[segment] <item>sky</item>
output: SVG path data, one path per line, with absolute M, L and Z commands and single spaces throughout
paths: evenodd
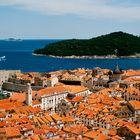
M 129 33 L 136 35 L 140 35 L 140 0 L 0 0 L 0 39 L 4 39 L 12 37 L 14 38 L 29 39 L 64 39 L 79 38 L 83 39 L 95 37 L 101 35 L 106 34 L 117 31 L 121 31 Z

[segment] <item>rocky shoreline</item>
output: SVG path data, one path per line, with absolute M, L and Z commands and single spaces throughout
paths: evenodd
M 113 59 L 128 58 L 140 58 L 140 56 L 136 55 L 126 56 L 119 56 L 119 57 L 115 55 L 100 56 L 95 55 L 93 56 L 74 56 L 76 55 L 68 56 L 60 56 L 48 55 L 38 54 L 32 53 L 32 55 L 39 56 L 47 56 L 55 58 L 59 58 L 74 59 Z

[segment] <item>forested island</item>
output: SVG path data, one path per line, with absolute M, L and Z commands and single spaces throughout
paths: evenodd
M 114 32 L 109 34 L 100 36 L 95 38 L 87 39 L 75 39 L 65 40 L 53 43 L 50 44 L 45 46 L 46 47 L 40 49 L 36 49 L 33 54 L 47 55 L 51 56 L 64 57 L 97 57 L 107 57 L 105 56 L 112 57 L 125 57 L 123 56 L 130 57 L 140 57 L 140 37 L 138 36 L 134 36 L 134 35 L 122 32 Z

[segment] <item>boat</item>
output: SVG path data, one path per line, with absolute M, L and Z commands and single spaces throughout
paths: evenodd
M 0 56 L 0 61 L 5 61 L 6 60 L 6 56 L 2 56 L 1 58 Z

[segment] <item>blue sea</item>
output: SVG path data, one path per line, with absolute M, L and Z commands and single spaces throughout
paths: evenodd
M 114 69 L 115 65 L 118 64 L 119 64 L 122 69 L 140 69 L 140 59 L 125 59 L 127 58 L 119 59 L 69 59 L 57 58 L 53 58 L 45 56 L 38 56 L 32 55 L 33 50 L 37 48 L 41 48 L 45 46 L 47 44 L 58 41 L 60 40 L 33 40 L 13 41 L 8 41 L 0 40 L 0 57 L 5 55 L 6 59 L 5 61 L 0 61 L 0 69 L 9 70 L 19 70 L 19 69 L 24 72 L 32 72 L 30 71 L 39 72 L 48 72 L 62 69 L 66 69 L 85 68 L 91 68 L 98 67 L 105 68 Z

